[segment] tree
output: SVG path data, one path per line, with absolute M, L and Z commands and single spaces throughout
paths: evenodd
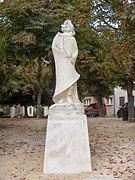
M 135 29 L 135 13 L 134 15 L 135 4 L 133 1 L 130 3 L 127 1 L 118 1 L 118 0 L 106 2 L 96 0 L 98 1 L 94 1 L 95 3 L 95 12 L 96 21 L 98 21 L 96 28 L 96 31 L 99 33 L 104 34 L 109 41 L 107 46 L 109 51 L 107 54 L 106 59 L 106 64 L 110 70 L 110 74 L 112 77 L 114 82 L 118 85 L 122 87 L 127 90 L 128 96 L 129 109 L 128 110 L 129 120 L 132 120 L 134 116 L 134 105 L 132 92 L 134 87 L 135 75 L 135 67 L 134 63 L 135 45 L 134 41 Z M 108 32 L 108 34 L 105 33 Z
M 37 62 L 38 72 L 36 70 L 37 76 L 38 84 L 36 92 L 37 92 L 38 96 L 37 104 L 40 105 L 41 99 L 41 94 L 43 90 L 42 83 L 42 68 L 43 56 L 53 64 L 53 60 L 52 56 L 51 47 L 52 40 L 54 36 L 59 29 L 64 20 L 68 18 L 72 19 L 76 25 L 77 32 L 88 24 L 89 1 L 82 2 L 78 1 L 73 1 L 69 2 L 59 1 L 60 2 L 55 1 L 51 2 L 41 0 L 37 1 L 32 0 L 30 1 L 13 1 L 7 4 L 2 3 L 0 7 L 1 17 L 1 21 L 3 26 L 6 33 L 6 46 L 4 49 L 5 55 L 4 53 L 5 62 L 6 64 L 18 67 L 19 69 L 32 63 L 36 59 Z M 32 84 L 25 84 L 25 82 L 30 83 L 25 77 L 25 81 L 22 88 L 21 85 L 22 92 L 29 93 L 30 88 Z M 22 75 L 19 83 L 24 81 L 24 77 Z M 27 74 L 24 75 L 28 78 Z
M 125 89 L 127 90 L 128 100 L 128 117 L 131 122 L 134 118 L 134 102 L 133 93 L 135 77 L 135 37 L 134 39 L 135 33 L 135 4 L 133 3 L 130 4 L 126 3 L 125 2 L 124 8 L 122 12 L 123 13 L 121 19 L 121 24 L 118 31 L 115 32 L 115 37 L 113 38 L 117 40 L 115 42 L 113 41 L 111 50 L 113 63 L 114 63 L 114 67 L 115 67 L 119 68 L 119 72 L 116 79 L 117 79 L 119 85 Z
M 79 70 L 81 74 L 81 84 L 83 84 L 83 89 L 85 89 L 86 94 L 84 95 L 88 94 L 96 97 L 99 105 L 99 116 L 104 116 L 103 109 L 103 103 L 102 98 L 105 97 L 107 98 L 114 92 L 112 91 L 115 86 L 115 84 L 112 80 L 112 78 L 110 75 L 110 71 L 107 65 L 106 60 L 107 56 L 106 58 L 107 53 L 108 53 L 106 48 L 107 40 L 105 40 L 100 34 L 100 36 L 96 34 L 94 36 L 90 36 L 89 41 L 89 43 L 87 38 L 88 45 L 87 48 L 84 49 L 90 52 L 86 52 L 80 60 L 80 66 Z
M 6 32 L 6 43 L 7 45 L 4 50 L 6 55 L 5 58 L 5 63 L 9 65 L 10 64 L 17 66 L 29 64 L 32 60 L 36 59 L 38 63 L 37 64 L 38 69 L 37 76 L 38 83 L 37 90 L 37 103 L 39 107 L 41 103 L 41 94 L 43 90 L 42 87 L 42 67 L 43 61 L 42 59 L 45 55 L 49 60 L 50 56 L 50 51 L 52 39 L 54 35 L 54 32 L 58 29 L 58 25 L 56 26 L 61 19 L 64 18 L 64 13 L 63 6 L 56 3 L 48 3 L 48 1 L 15 1 L 9 4 L 1 3 L 1 20 L 3 25 Z M 29 91 L 29 84 L 26 91 Z M 56 17 L 59 17 L 57 21 Z M 22 91 L 24 91 L 24 86 Z

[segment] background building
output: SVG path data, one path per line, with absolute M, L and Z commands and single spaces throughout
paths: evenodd
M 127 91 L 122 89 L 119 87 L 118 87 L 114 89 L 114 106 L 115 104 L 114 108 L 115 106 L 114 113 L 116 116 L 117 114 L 117 112 L 122 106 L 124 104 L 127 102 L 128 102 Z M 135 91 L 133 91 L 134 101 L 135 104 Z
M 114 95 L 111 95 L 108 99 L 104 98 L 103 99 L 103 103 L 107 104 L 106 105 L 107 112 L 107 116 L 110 117 L 117 116 L 117 112 L 122 106 L 124 104 L 127 102 L 128 102 L 127 93 L 127 91 L 122 89 L 119 87 L 115 88 L 114 89 Z M 87 106 L 93 103 L 97 103 L 97 99 L 93 96 L 87 96 L 83 99 L 84 107 L 89 107 Z M 134 101 L 134 105 L 135 103 L 135 91 L 133 91 Z

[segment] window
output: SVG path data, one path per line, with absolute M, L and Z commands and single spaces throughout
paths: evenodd
M 84 105 L 88 106 L 91 102 L 91 99 L 84 99 Z
M 113 98 L 111 97 L 107 99 L 107 105 L 113 105 Z
M 119 106 L 122 106 L 125 102 L 125 97 L 123 96 L 124 97 L 119 97 Z

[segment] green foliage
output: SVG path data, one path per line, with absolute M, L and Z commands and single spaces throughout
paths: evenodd
M 45 90 L 47 94 L 51 94 L 53 92 L 50 89 L 52 81 L 50 81 L 50 76 L 51 70 L 49 67 L 49 73 L 44 75 L 44 70 L 42 62 L 42 58 L 45 56 L 48 61 L 52 62 L 52 57 L 51 46 L 54 35 L 60 30 L 60 23 L 61 25 L 66 18 L 71 18 L 76 25 L 77 32 L 79 32 L 79 28 L 82 28 L 87 25 L 88 27 L 88 21 L 90 5 L 89 1 L 79 1 L 63 2 L 54 1 L 50 2 L 42 0 L 35 0 L 28 1 L 22 0 L 24 1 L 14 1 L 8 4 L 2 3 L 0 6 L 1 25 L 5 34 L 2 37 L 0 44 L 1 50 L 0 57 L 1 61 L 4 57 L 6 64 L 9 68 L 11 64 L 17 68 L 16 72 L 18 73 L 14 77 L 16 80 L 17 86 L 15 86 L 18 91 L 24 94 L 28 94 L 32 92 L 35 94 L 39 93 L 43 93 Z M 11 91 L 12 87 L 10 90 L 7 86 L 8 91 Z M 44 79 L 48 79 L 47 81 Z
M 116 84 L 112 81 L 112 77 L 110 76 L 110 72 L 106 62 L 107 56 L 106 56 L 108 52 L 107 53 L 106 44 L 107 44 L 102 37 L 100 37 L 95 34 L 96 35 L 92 38 L 91 36 L 91 41 L 88 48 L 89 50 L 89 54 L 83 56 L 80 60 L 80 66 L 79 70 L 81 74 L 81 83 L 83 83 L 84 89 L 88 90 L 83 92 L 85 92 L 84 95 L 88 94 L 91 95 L 104 97 L 108 97 L 111 93 L 112 95 L 112 90 L 115 85 Z
M 112 80 L 119 85 L 125 87 L 127 86 L 128 79 L 135 80 L 135 70 L 134 72 L 135 66 L 135 60 L 134 62 L 135 56 L 135 41 L 134 43 L 135 37 L 135 33 L 134 14 L 135 4 L 133 3 L 127 3 L 129 2 L 122 0 L 124 1 L 113 0 L 115 1 L 108 1 L 108 3 L 104 2 L 106 1 L 101 1 L 96 4 L 94 8 L 95 14 L 94 19 L 98 20 L 101 22 L 97 25 L 96 30 L 96 32 L 102 34 L 106 39 L 106 43 L 108 44 L 104 45 L 108 48 L 108 52 L 104 51 L 105 52 L 106 65 L 110 71 L 110 76 L 112 76 Z
M 5 94 L 9 99 L 9 95 L 19 93 L 29 95 L 43 93 L 47 96 L 52 96 L 52 84 L 55 84 L 52 80 L 52 71 L 51 67 L 53 64 L 53 58 L 51 48 L 52 41 L 56 33 L 60 30 L 60 26 L 65 19 L 71 19 L 75 25 L 76 37 L 79 49 L 79 55 L 77 64 L 77 68 L 81 76 L 81 78 L 78 85 L 83 95 L 88 94 L 108 97 L 112 92 L 113 86 L 120 85 L 126 88 L 128 80 L 135 81 L 135 65 L 134 61 L 135 57 L 135 37 L 135 8 L 134 3 L 129 4 L 125 0 L 121 1 L 117 0 L 102 1 L 96 0 L 91 1 L 87 0 L 83 1 L 76 0 L 68 1 L 57 1 L 37 0 L 23 1 L 19 0 L 8 4 L 2 3 L 0 5 L 0 66 L 1 64 L 0 73 L 0 91 L 1 97 Z M 42 61 L 43 56 L 44 57 L 51 62 L 51 66 L 45 68 Z
M 56 3 L 48 3 L 48 1 L 36 1 L 32 0 L 34 1 L 16 1 L 9 4 L 2 8 L 2 15 L 3 19 L 7 18 L 8 20 L 6 25 L 6 29 L 8 25 L 8 31 L 10 34 L 9 42 L 8 46 L 12 48 L 12 52 L 16 58 L 19 56 L 21 57 L 25 54 L 29 59 L 33 59 L 41 57 L 48 53 L 49 48 L 50 50 L 52 40 L 56 31 L 56 27 L 59 28 L 56 25 L 60 24 L 61 20 L 65 17 L 64 5 L 59 5 Z

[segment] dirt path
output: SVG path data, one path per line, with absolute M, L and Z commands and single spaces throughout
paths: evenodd
M 92 180 L 89 174 L 84 174 L 69 176 L 64 175 L 58 176 L 44 176 L 42 172 L 43 167 L 44 149 L 47 120 L 45 119 L 0 119 L 0 180 L 67 180 Z M 116 119 L 108 119 L 94 118 L 92 119 L 88 118 L 89 135 L 91 152 L 92 162 L 92 167 L 93 171 L 90 175 L 110 175 L 117 179 L 121 178 L 124 180 L 135 180 L 135 123 L 124 122 L 120 120 Z

